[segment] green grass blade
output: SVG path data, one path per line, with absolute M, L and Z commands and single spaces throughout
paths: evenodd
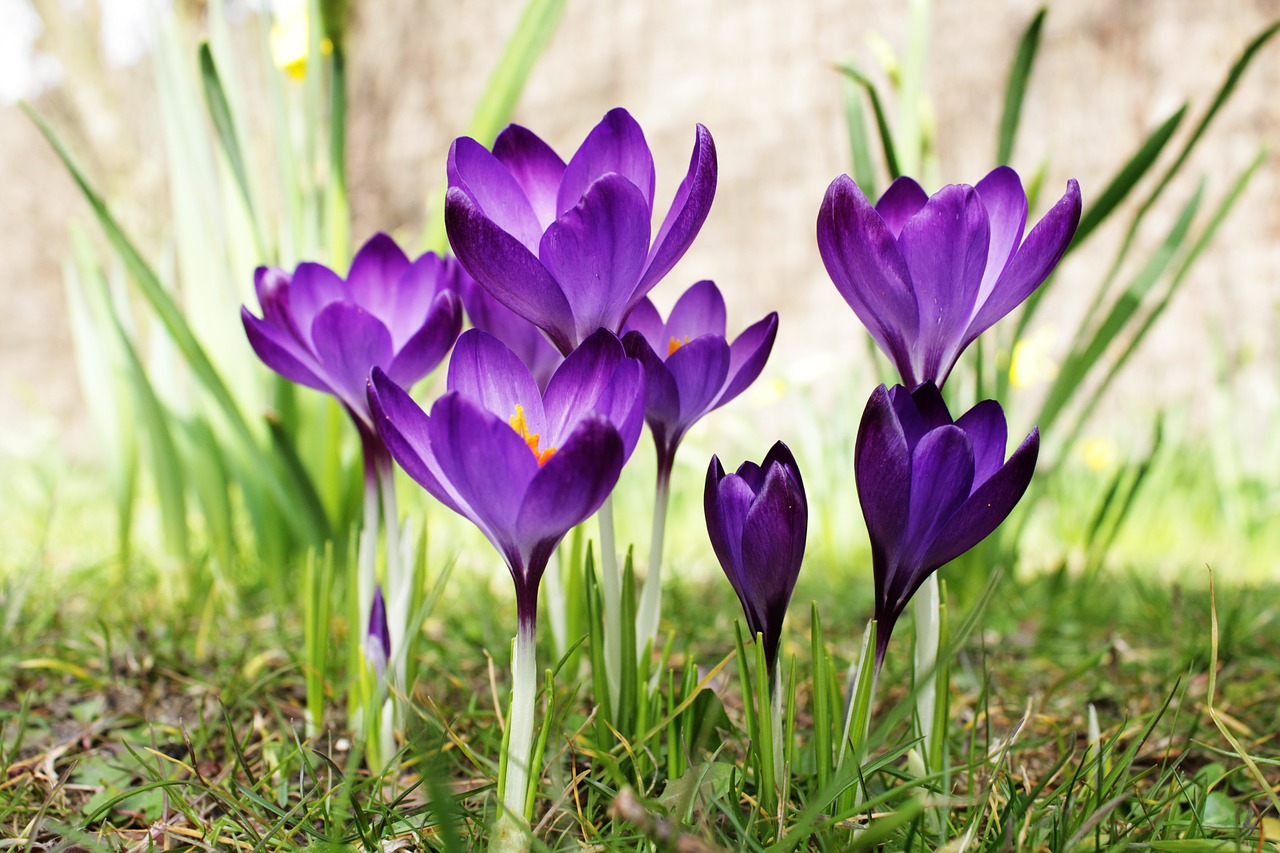
M 250 222 L 255 243 L 262 258 L 269 258 L 257 217 L 245 157 L 240 145 L 230 106 L 208 42 L 202 42 L 199 48 L 199 60 L 202 84 L 208 111 L 218 139 L 226 156 Z
M 529 0 L 519 21 L 488 81 L 466 133 L 487 146 L 491 145 L 500 129 L 507 123 L 535 63 L 558 26 L 567 0 Z M 428 222 L 424 238 L 425 248 L 441 253 L 448 250 L 448 242 L 444 227 L 443 208 L 443 190 L 437 194 L 428 213 Z
M 844 97 L 844 109 L 849 140 L 852 177 L 868 198 L 877 198 L 875 170 L 865 124 L 861 93 L 858 85 L 853 80 L 845 78 L 842 82 Z
M 850 64 L 837 64 L 836 69 L 855 84 L 863 89 L 867 96 L 876 120 L 882 151 L 886 164 L 886 168 L 891 180 L 895 179 L 901 175 L 894 137 L 888 123 L 888 120 L 875 85 L 872 81 Z
M 1010 72 L 1005 94 L 1004 107 L 1000 124 L 996 160 L 997 164 L 1008 165 L 1011 159 L 1028 82 L 1040 43 L 1047 7 L 1041 6 L 1021 37 Z

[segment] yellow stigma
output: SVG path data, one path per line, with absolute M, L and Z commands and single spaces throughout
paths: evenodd
M 556 453 L 556 448 L 539 449 L 540 434 L 530 434 L 522 405 L 516 403 L 515 412 L 509 420 L 511 426 L 526 443 L 536 458 L 539 466 L 543 465 Z
M 667 354 L 668 358 L 681 347 L 689 342 L 689 336 L 684 336 L 682 340 L 674 337 L 670 337 Z

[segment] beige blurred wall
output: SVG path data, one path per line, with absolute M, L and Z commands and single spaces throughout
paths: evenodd
M 567 156 L 605 111 L 620 104 L 637 116 L 655 150 L 660 198 L 669 199 L 687 164 L 695 121 L 708 125 L 717 143 L 721 175 L 715 206 L 696 244 L 654 295 L 665 306 L 692 280 L 713 277 L 727 294 L 734 328 L 776 308 L 783 320 L 771 372 L 831 376 L 864 358 L 858 325 L 825 276 L 814 242 L 814 219 L 827 183 L 848 167 L 839 81 L 830 64 L 847 58 L 874 69 L 870 32 L 900 47 L 906 32 L 907 4 L 815 1 L 787 3 L 572 1 L 515 114 Z M 1245 42 L 1280 14 L 1278 0 L 1243 2 L 1081 0 L 1052 4 L 1013 162 L 1024 175 L 1049 162 L 1045 194 L 1060 193 L 1068 176 L 1080 181 L 1087 203 L 1152 128 L 1188 97 L 1196 121 Z M 426 200 L 440 186 L 448 144 L 464 127 L 500 44 L 514 25 L 521 4 L 507 0 L 459 3 L 383 0 L 356 5 L 351 67 L 350 179 L 355 239 L 379 229 L 414 238 L 420 231 Z M 13 107 L 0 110 L 0 242 L 6 262 L 0 275 L 0 407 L 5 445 L 31 448 L 53 441 L 77 453 L 93 452 L 82 414 L 62 304 L 60 265 L 68 250 L 67 218 L 91 225 L 85 204 L 32 127 Z M 1220 334 L 1262 427 L 1276 415 L 1276 297 L 1280 274 L 1280 162 L 1267 162 L 1222 233 L 1105 407 L 1117 429 L 1164 403 L 1202 399 L 1214 376 L 1212 337 Z M 163 174 L 151 116 L 155 108 L 146 65 L 102 75 L 87 57 L 93 22 L 62 10 L 60 0 L 44 0 L 50 52 L 66 52 L 71 88 L 42 96 L 37 105 L 75 138 L 90 167 L 146 246 L 160 245 L 165 229 Z M 1037 5 L 1019 0 L 939 0 L 933 7 L 927 88 L 935 115 L 941 181 L 976 182 L 991 166 L 1004 83 L 1017 39 Z M 1254 64 L 1167 203 L 1187 199 L 1202 173 L 1212 203 L 1263 144 L 1280 140 L 1280 36 Z M 1114 230 L 1071 259 L 1040 319 L 1044 335 L 1060 352 L 1089 292 L 1110 261 Z M 1142 239 L 1156 239 L 1159 221 Z

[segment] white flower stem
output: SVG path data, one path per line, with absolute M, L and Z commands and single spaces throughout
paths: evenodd
M 391 642 L 391 656 L 394 661 L 392 684 L 401 690 L 406 690 L 405 677 L 407 654 L 406 644 L 410 629 L 408 624 L 413 582 L 413 561 L 403 561 L 400 543 L 400 531 L 395 490 L 394 463 L 388 452 L 383 449 L 378 458 L 378 477 L 381 488 L 381 501 L 385 540 L 386 580 L 384 597 L 386 602 L 389 634 Z
M 648 568 L 641 600 L 637 614 L 637 653 L 642 656 L 650 644 L 656 642 L 661 612 L 661 572 L 665 533 L 665 527 L 670 495 L 670 467 L 665 468 L 660 462 L 656 480 L 653 521 Z
M 775 783 L 781 788 L 786 788 L 783 783 L 785 770 L 784 764 L 785 746 L 783 739 L 783 714 L 781 666 L 776 664 L 772 677 L 770 711 L 771 720 L 774 772 Z
M 620 693 L 621 657 L 621 581 L 618 563 L 613 521 L 612 496 L 603 502 L 597 514 L 600 532 L 601 579 L 604 602 L 606 677 L 610 693 L 611 707 L 617 708 Z
M 509 728 L 506 767 L 501 809 L 494 828 L 490 846 L 491 853 L 522 853 L 530 848 L 529 826 L 525 814 L 525 807 L 531 775 L 531 758 L 537 686 L 535 652 L 535 618 L 521 614 L 514 645 L 512 668 L 512 694 L 508 724 Z
M 923 738 L 923 754 L 931 757 L 937 699 L 935 675 L 936 671 L 940 624 L 939 613 L 940 603 L 939 581 L 936 573 L 929 576 L 917 592 L 913 601 L 916 642 L 914 652 L 914 672 L 916 696 L 916 721 L 918 732 Z

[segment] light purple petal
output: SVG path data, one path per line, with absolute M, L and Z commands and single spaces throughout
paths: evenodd
M 383 323 L 365 310 L 350 302 L 335 302 L 323 309 L 313 323 L 311 333 L 316 349 L 318 360 L 333 383 L 333 392 L 354 413 L 366 419 L 370 418 L 367 402 L 367 382 L 370 371 L 375 366 L 386 368 L 392 360 L 392 348 L 390 335 Z
M 1019 177 L 1014 170 L 1006 166 L 1000 166 L 993 170 L 978 183 L 975 189 L 988 215 L 990 226 L 990 247 L 986 266 L 976 305 L 981 306 L 989 296 L 997 280 L 1022 240 L 1027 214 L 1027 199 Z
M 663 342 L 669 348 L 671 340 L 682 343 L 704 335 L 715 335 L 722 338 L 726 337 L 726 312 L 724 300 L 718 288 L 708 279 L 693 284 L 679 297 L 667 320 L 665 334 L 668 340 Z
M 680 184 L 649 252 L 644 273 L 632 298 L 636 299 L 648 293 L 675 265 L 683 256 L 702 226 L 709 212 L 715 193 L 718 171 L 716 150 L 711 136 L 706 127 L 698 123 L 694 146 L 687 174 Z
M 881 216 L 889 230 L 895 238 L 899 237 L 906 222 L 924 207 L 930 197 L 916 181 L 906 176 L 901 176 L 892 183 L 875 205 L 876 212 Z
M 509 234 L 531 251 L 535 251 L 543 230 L 533 208 L 522 187 L 503 164 L 479 142 L 468 137 L 460 137 L 452 144 L 448 158 L 447 171 L 450 189 L 460 189 L 496 227 Z
M 346 299 L 346 289 L 341 277 L 326 267 L 317 263 L 305 262 L 298 265 L 290 280 L 288 294 L 290 312 L 297 331 L 304 340 L 311 342 L 311 332 L 315 319 L 323 308 L 332 303 Z
M 538 327 L 509 309 L 494 298 L 459 266 L 457 285 L 466 313 L 474 327 L 495 336 L 516 354 L 529 369 L 540 388 L 544 388 L 563 358 Z
M 591 185 L 607 174 L 616 174 L 636 188 L 644 200 L 647 218 L 652 215 L 656 177 L 652 155 L 639 125 L 624 109 L 616 108 L 608 112 L 589 134 L 565 168 L 559 190 L 556 206 L 558 218 L 579 204 Z
M 820 211 L 817 224 L 818 246 L 825 266 L 836 287 L 883 351 L 893 361 L 906 386 L 918 384 L 917 366 L 913 364 L 911 346 L 917 336 L 918 326 L 916 297 L 912 289 L 910 275 L 894 235 L 857 186 L 847 175 L 841 175 L 829 186 Z
M 539 260 L 527 248 L 488 219 L 464 191 L 452 187 L 446 194 L 446 224 L 452 248 L 467 271 L 499 302 L 547 332 L 553 344 L 563 353 L 572 348 L 574 324 L 570 306 L 559 286 Z
M 919 309 L 918 335 L 914 347 L 913 363 L 920 368 L 919 380 L 932 380 L 940 384 L 945 381 L 944 366 L 953 363 L 973 312 L 988 255 L 989 227 L 982 204 L 970 186 L 949 185 L 931 197 L 925 207 L 904 225 L 898 243 L 909 272 Z
M 599 330 L 588 338 L 569 356 L 552 377 L 544 396 L 548 441 L 561 442 L 575 429 L 577 422 L 593 412 L 607 416 L 618 428 L 629 456 L 643 422 L 644 402 L 644 384 L 640 365 L 627 359 L 621 343 L 608 330 Z
M 977 489 L 1004 465 L 1007 440 L 1007 427 L 1003 410 L 996 400 L 985 400 L 978 403 L 956 421 L 956 425 L 968 435 L 974 452 L 975 470 L 972 488 Z
M 666 366 L 674 379 L 680 398 L 680 426 L 682 431 L 687 429 L 699 418 L 709 410 L 723 388 L 728 372 L 730 357 L 729 346 L 722 337 L 704 335 L 682 346 L 666 359 Z
M 333 393 L 321 367 L 316 363 L 312 354 L 304 350 L 302 346 L 294 337 L 273 324 L 252 315 L 247 308 L 242 307 L 241 316 L 250 345 L 266 366 L 290 381 L 328 393 Z
M 310 349 L 310 340 L 304 337 L 294 323 L 288 294 L 290 281 L 289 274 L 279 268 L 258 266 L 254 275 L 255 289 L 263 314 L 263 319 L 296 338 L 306 349 Z
M 413 262 L 395 282 L 388 299 L 380 306 L 365 305 L 386 324 L 391 333 L 394 347 L 398 351 L 405 346 L 409 339 L 415 336 L 426 322 L 437 296 L 448 287 L 453 277 L 462 271 L 456 261 L 444 259 L 433 253 L 426 253 Z
M 623 338 L 628 332 L 637 331 L 645 340 L 651 349 L 657 350 L 661 345 L 665 325 L 656 309 L 650 300 L 646 297 L 638 302 L 628 316 L 623 327 Z
M 449 351 L 461 330 L 462 318 L 461 302 L 456 293 L 447 290 L 437 295 L 431 306 L 425 322 L 394 357 L 387 371 L 394 382 L 409 387 L 435 369 Z
M 447 383 L 449 391 L 456 391 L 501 419 L 508 421 L 515 415 L 517 405 L 521 405 L 529 434 L 545 435 L 546 425 L 541 395 L 528 369 L 512 351 L 496 338 L 482 331 L 473 329 L 466 332 L 458 339 L 450 361 Z
M 543 232 L 557 217 L 556 199 L 565 170 L 565 163 L 540 137 L 522 126 L 511 124 L 499 134 L 493 146 L 494 157 L 505 166 L 525 194 Z
M 346 280 L 347 288 L 347 299 L 356 303 L 381 320 L 393 334 L 393 342 L 402 343 L 409 335 L 397 339 L 389 321 L 401 309 L 400 300 L 402 287 L 400 280 L 410 267 L 410 261 L 391 237 L 384 233 L 378 233 L 369 239 L 357 252 Z
M 715 409 L 724 405 L 746 390 L 761 373 L 771 353 L 778 329 L 778 316 L 776 312 L 771 313 L 745 330 L 730 344 L 730 361 L 728 373 L 728 381 L 714 404 Z
M 546 232 L 539 249 L 539 256 L 546 269 L 557 281 L 572 310 L 576 332 L 574 342 L 580 341 L 602 326 L 617 333 L 630 305 L 629 300 L 643 264 L 649 241 L 649 214 L 643 198 L 635 187 L 620 176 L 609 174 L 594 182 L 577 205 L 563 214 Z
M 466 502 L 452 487 L 442 473 L 435 458 L 428 433 L 429 417 L 412 399 L 405 390 L 391 381 L 380 368 L 375 368 L 371 374 L 368 392 L 368 401 L 378 433 L 394 459 L 412 478 L 435 498 L 457 513 L 474 521 L 474 516 Z
M 623 443 L 615 428 L 601 415 L 587 417 L 538 471 L 529 486 L 518 515 L 517 534 L 519 541 L 526 546 L 542 541 L 558 540 L 570 529 L 595 513 L 614 488 L 624 463 Z

